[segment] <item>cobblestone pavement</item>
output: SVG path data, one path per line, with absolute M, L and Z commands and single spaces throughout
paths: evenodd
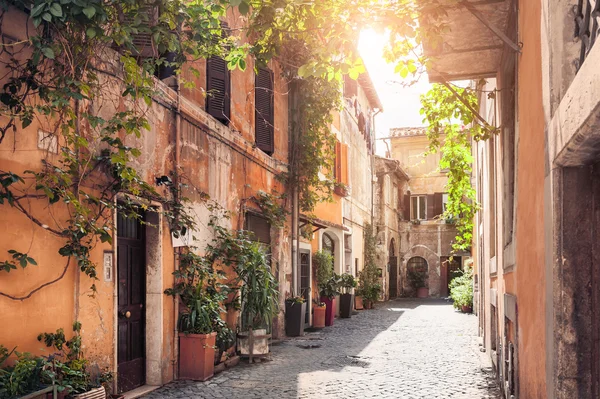
M 489 369 L 484 368 L 484 355 L 479 350 L 476 332 L 477 320 L 475 316 L 458 313 L 446 301 L 430 300 L 396 300 L 376 305 L 375 310 L 361 311 L 350 319 L 336 319 L 334 326 L 302 337 L 285 341 L 272 347 L 272 361 L 250 365 L 242 363 L 204 383 L 177 381 L 148 394 L 145 398 L 225 398 L 229 399 L 266 398 L 280 399 L 285 398 L 459 398 L 500 398 Z M 306 349 L 307 345 L 320 346 Z

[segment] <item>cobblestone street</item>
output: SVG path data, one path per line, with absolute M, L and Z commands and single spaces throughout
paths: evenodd
M 244 363 L 205 382 L 175 382 L 151 393 L 145 398 L 225 398 L 229 399 L 246 398 L 466 398 L 499 398 L 489 369 L 485 369 L 482 362 L 484 357 L 478 346 L 476 317 L 455 312 L 449 303 L 439 300 L 397 300 L 378 304 L 374 310 L 361 311 L 350 319 L 336 319 L 334 326 L 298 339 L 287 340 L 273 347 L 272 361 L 254 365 Z M 318 346 L 307 350 L 305 346 Z

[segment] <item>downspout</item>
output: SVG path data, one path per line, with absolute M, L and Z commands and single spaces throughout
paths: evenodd
M 371 225 L 374 229 L 375 224 L 374 223 L 374 191 L 375 171 L 375 167 L 374 158 L 375 148 L 373 148 L 373 154 L 371 154 L 371 169 L 372 173 L 371 186 Z M 382 110 L 378 109 L 373 115 L 373 120 L 372 124 L 373 128 L 373 132 L 376 138 L 376 131 L 375 118 Z M 376 140 L 374 138 L 373 143 L 374 143 L 373 147 L 375 147 Z
M 297 154 L 298 148 L 297 144 L 298 132 L 298 98 L 297 93 L 298 89 L 298 85 L 297 81 L 292 81 L 290 89 L 290 104 L 289 108 L 290 122 L 290 130 L 289 149 L 288 151 L 290 178 L 292 194 L 292 219 L 291 223 L 292 235 L 291 258 L 292 276 L 292 282 L 291 287 L 294 297 L 297 293 L 297 274 L 299 254 L 299 193 L 297 180 L 298 178 L 296 165 L 297 161 Z
M 181 125 L 181 88 L 179 74 L 175 74 L 176 108 L 175 120 L 176 124 L 175 129 L 175 172 L 173 182 L 176 188 L 175 195 L 179 197 L 179 183 L 180 161 Z M 179 343 L 178 336 L 179 300 L 178 295 L 173 295 L 174 311 L 174 330 L 173 343 L 174 353 L 173 376 L 173 380 L 178 380 L 178 374 Z M 177 272 L 179 268 L 179 248 L 174 248 L 174 268 Z M 177 282 L 174 272 L 173 281 L 173 287 Z

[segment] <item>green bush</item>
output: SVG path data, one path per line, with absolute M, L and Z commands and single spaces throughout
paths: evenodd
M 466 267 L 462 275 L 453 279 L 450 284 L 450 295 L 454 302 L 453 305 L 456 309 L 460 309 L 464 306 L 471 307 L 473 306 L 473 271 L 471 267 Z

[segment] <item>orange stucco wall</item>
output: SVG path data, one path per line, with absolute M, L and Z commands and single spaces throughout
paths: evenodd
M 517 244 L 516 261 L 518 277 L 516 284 L 518 311 L 518 330 L 519 382 L 521 398 L 545 398 L 546 392 L 545 348 L 546 344 L 544 329 L 545 324 L 544 289 L 546 279 L 544 261 L 544 221 L 543 217 L 545 162 L 544 115 L 542 105 L 542 74 L 540 30 L 541 12 L 541 2 L 531 1 L 520 1 L 519 20 L 520 39 L 523 43 L 523 51 L 519 57 L 518 72 L 519 87 L 518 94 L 519 137 L 517 169 L 517 213 L 516 232 Z
M 254 147 L 254 72 L 250 60 L 248 70 L 232 72 L 232 123 L 228 129 L 204 113 L 202 89 L 205 85 L 205 76 L 199 76 L 195 91 L 183 90 L 182 113 L 189 129 L 181 132 L 181 175 L 188 187 L 185 194 L 190 200 L 205 239 L 209 238 L 207 226 L 208 213 L 200 200 L 200 191 L 204 192 L 233 214 L 232 220 L 222 222 L 232 228 L 243 227 L 240 217 L 244 207 L 257 208 L 249 199 L 259 191 L 283 193 L 285 189 L 274 176 L 287 168 L 288 146 L 287 89 L 278 66 L 273 64 L 275 80 L 275 151 L 272 158 Z M 68 334 L 74 320 L 81 321 L 84 350 L 87 358 L 101 368 L 116 371 L 115 356 L 116 345 L 115 322 L 115 281 L 105 282 L 102 276 L 102 253 L 115 250 L 115 239 L 113 244 L 98 244 L 93 250 L 92 259 L 98 265 L 99 281 L 95 282 L 98 293 L 93 297 L 89 297 L 92 281 L 79 271 L 73 260 L 61 281 L 41 289 L 24 301 L 16 301 L 0 296 L 0 315 L 7 328 L 0 329 L 0 344 L 11 349 L 16 345 L 19 351 L 42 353 L 42 344 L 35 339 L 40 332 L 53 332 L 62 326 Z M 0 260 L 7 258 L 7 250 L 12 249 L 29 253 L 39 265 L 7 272 L 1 271 L 0 291 L 15 296 L 26 294 L 32 289 L 59 276 L 67 260 L 56 252 L 65 242 L 30 222 L 24 215 L 5 204 L 0 206 Z M 125 144 L 139 148 L 142 154 L 132 164 L 144 179 L 152 185 L 156 176 L 170 175 L 175 167 L 175 146 L 176 126 L 174 113 L 176 92 L 157 82 L 161 103 L 155 102 L 146 111 L 151 128 L 139 138 L 124 137 Z M 41 160 L 56 161 L 57 156 L 38 148 L 38 129 L 53 131 L 52 121 L 40 119 L 13 135 L 9 134 L 0 145 L 0 170 L 21 173 L 25 170 L 41 170 Z M 162 300 L 162 356 L 160 360 L 161 380 L 164 384 L 172 379 L 176 356 L 174 344 L 174 301 L 166 295 Z M 282 229 L 272 229 L 273 266 L 279 267 L 281 302 L 289 290 L 289 244 L 286 239 L 290 229 L 286 226 Z M 27 203 L 28 209 L 50 227 L 65 226 L 66 213 L 61 202 L 50 206 L 44 200 Z M 175 263 L 169 227 L 163 220 L 161 262 L 162 290 L 172 286 Z M 104 93 L 90 108 L 102 116 L 126 106 L 120 96 L 122 90 L 111 78 L 100 74 L 115 91 Z M 276 329 L 282 330 L 284 324 L 276 322 Z M 117 275 L 115 258 L 113 276 Z M 101 65 L 110 70 L 111 65 Z

